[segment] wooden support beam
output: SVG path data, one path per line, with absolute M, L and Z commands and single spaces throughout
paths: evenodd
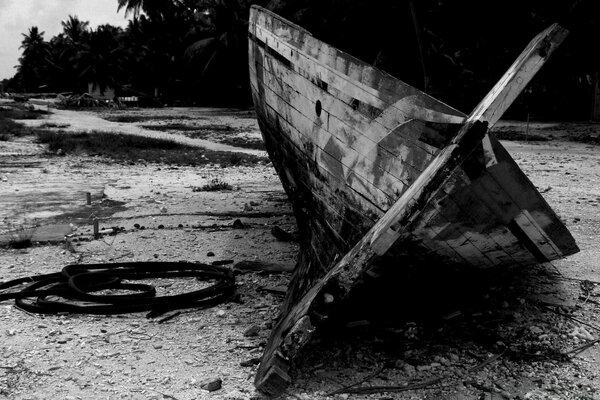
M 488 123 L 490 129 L 500 118 L 544 64 L 549 57 L 568 35 L 568 30 L 560 25 L 555 23 L 542 32 L 534 38 L 483 100 L 478 105 L 471 114 L 472 119 L 484 121 Z

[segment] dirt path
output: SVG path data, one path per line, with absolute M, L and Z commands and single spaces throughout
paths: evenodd
M 96 112 L 66 110 L 53 108 L 48 116 L 44 119 L 26 120 L 19 121 L 28 126 L 35 127 L 52 125 L 64 131 L 71 132 L 86 132 L 93 131 L 116 132 L 131 135 L 170 140 L 186 145 L 196 147 L 200 147 L 215 151 L 239 152 L 263 157 L 267 156 L 266 152 L 261 150 L 247 149 L 237 147 L 198 138 L 191 138 L 181 135 L 164 132 L 160 132 L 143 128 L 135 124 L 109 121 L 101 117 Z M 211 109 L 197 109 L 196 112 L 205 113 L 210 113 Z M 185 110 L 178 109 L 178 112 L 185 113 Z M 167 109 L 162 112 L 168 112 L 174 109 Z

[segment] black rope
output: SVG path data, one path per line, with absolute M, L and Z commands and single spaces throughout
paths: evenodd
M 129 263 L 95 264 L 74 264 L 65 266 L 59 273 L 37 275 L 16 279 L 0 284 L 0 302 L 14 298 L 17 307 L 29 312 L 44 314 L 54 314 L 63 312 L 84 314 L 95 314 L 106 315 L 150 311 L 154 317 L 171 310 L 187 308 L 205 308 L 214 306 L 224 301 L 235 292 L 235 279 L 232 271 L 220 266 L 186 262 L 131 262 Z M 210 286 L 189 292 L 162 296 L 156 296 L 156 289 L 151 285 L 139 283 L 129 283 L 124 281 L 144 280 L 154 278 L 183 278 L 190 277 L 205 281 L 214 281 Z M 105 289 L 127 291 L 127 294 L 95 294 Z

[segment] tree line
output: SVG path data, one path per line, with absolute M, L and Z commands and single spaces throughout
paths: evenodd
M 563 19 L 573 0 L 506 0 L 502 2 L 483 2 L 479 0 L 216 0 L 117 0 L 116 8 L 125 10 L 131 18 L 126 28 L 103 25 L 91 30 L 88 23 L 73 16 L 62 22 L 63 31 L 47 41 L 35 25 L 23 34 L 22 51 L 16 75 L 4 84 L 6 90 L 29 92 L 86 92 L 89 84 L 101 89 L 112 87 L 125 92 L 145 94 L 167 104 L 250 105 L 247 60 L 247 21 L 251 3 L 257 3 L 274 11 L 311 31 L 315 36 L 359 58 L 364 60 L 466 112 L 470 110 L 492 86 L 532 37 L 553 22 Z M 589 119 L 600 68 L 600 51 L 592 44 L 600 26 L 595 8 L 584 5 L 577 14 L 572 34 L 509 112 L 509 116 L 521 118 L 530 113 L 535 118 Z
M 115 6 L 133 15 L 124 29 L 106 24 L 91 30 L 88 22 L 70 14 L 62 24 L 63 31 L 48 40 L 44 39 L 44 33 L 34 26 L 24 33 L 21 48 L 22 52 L 16 74 L 2 85 L 6 91 L 37 93 L 45 92 L 58 93 L 66 92 L 85 93 L 89 84 L 103 92 L 108 87 L 129 95 L 145 95 L 169 103 L 193 104 L 198 103 L 217 105 L 224 104 L 249 104 L 247 76 L 246 33 L 249 2 L 205 1 L 119 1 Z

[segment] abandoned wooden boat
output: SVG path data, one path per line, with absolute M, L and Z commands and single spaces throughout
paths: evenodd
M 270 395 L 280 394 L 290 382 L 290 364 L 318 326 L 360 281 L 373 265 L 384 260 L 398 268 L 415 262 L 492 267 L 526 265 L 558 259 L 577 252 L 578 248 L 570 233 L 503 147 L 488 130 L 500 117 L 569 31 L 557 24 L 551 26 L 533 40 L 498 83 L 470 115 L 466 115 L 387 74 L 315 38 L 307 31 L 261 7 L 252 6 L 249 25 L 249 62 L 252 93 L 258 120 L 268 152 L 292 203 L 303 240 L 297 266 L 284 303 L 281 317 L 271 336 L 255 380 L 258 389 Z

